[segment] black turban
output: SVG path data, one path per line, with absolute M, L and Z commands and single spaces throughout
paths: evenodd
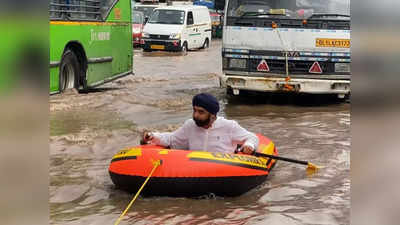
M 210 113 L 216 115 L 219 111 L 219 105 L 218 101 L 215 97 L 210 94 L 206 93 L 200 93 L 202 94 L 198 94 L 193 97 L 192 104 L 193 106 L 197 106 L 201 107 L 205 109 Z

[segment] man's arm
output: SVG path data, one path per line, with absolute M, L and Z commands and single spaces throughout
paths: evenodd
M 175 149 L 188 149 L 188 136 L 186 130 L 187 122 L 185 122 L 184 125 L 173 132 L 165 132 L 161 133 L 157 132 L 152 133 L 151 143 L 162 146 L 169 147 L 168 146 Z
M 248 131 L 244 128 L 239 125 L 236 121 L 233 121 L 231 134 L 232 136 L 232 140 L 237 143 L 242 144 L 243 151 L 248 154 L 250 154 L 258 148 L 259 140 L 257 136 L 253 133 Z

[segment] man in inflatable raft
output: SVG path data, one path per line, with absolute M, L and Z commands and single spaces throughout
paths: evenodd
M 239 125 L 236 121 L 230 120 L 217 116 L 219 109 L 219 104 L 217 99 L 209 93 L 202 93 L 194 96 L 192 101 L 193 109 L 193 118 L 186 120 L 182 127 L 173 132 L 166 132 L 162 133 L 154 132 L 143 132 L 142 143 L 159 145 L 175 149 L 196 150 L 201 150 L 213 152 L 232 153 L 238 144 L 242 146 L 241 151 L 246 154 L 251 154 L 258 148 L 259 138 L 253 133 L 248 131 Z

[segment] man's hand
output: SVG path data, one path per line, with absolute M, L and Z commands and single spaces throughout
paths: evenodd
M 241 151 L 245 154 L 249 154 L 249 155 L 253 154 L 254 150 L 252 147 L 248 146 L 243 146 L 241 149 Z
M 144 131 L 142 135 L 142 138 L 140 142 L 142 145 L 145 144 L 149 144 L 154 137 L 152 133 L 147 131 Z

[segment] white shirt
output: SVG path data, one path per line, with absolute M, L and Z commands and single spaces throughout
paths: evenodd
M 174 149 L 198 150 L 214 152 L 233 153 L 239 143 L 240 145 L 253 147 L 253 149 L 257 149 L 259 141 L 258 137 L 255 134 L 248 131 L 242 127 L 235 121 L 226 119 L 222 117 L 218 117 L 213 123 L 212 126 L 207 129 L 197 126 L 193 119 L 188 119 L 180 128 L 173 132 L 157 133 L 153 133 L 154 139 L 153 137 L 152 143 L 164 146 L 169 146 Z

